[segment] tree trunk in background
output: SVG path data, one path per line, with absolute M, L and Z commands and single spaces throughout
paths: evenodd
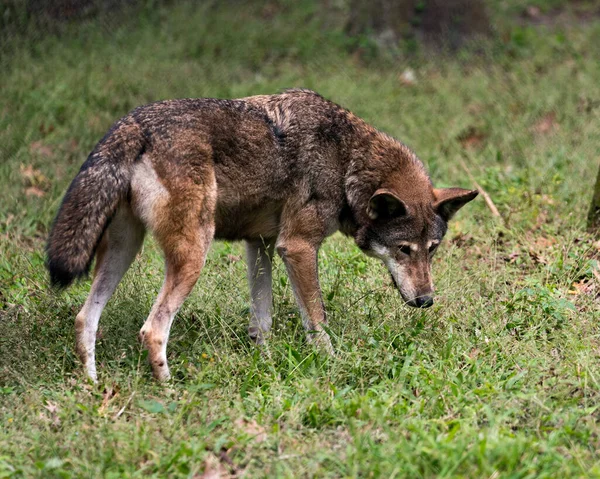
M 354 36 L 362 34 L 380 34 L 390 30 L 394 35 L 400 34 L 410 26 L 410 20 L 414 13 L 416 1 L 412 0 L 351 0 L 350 5 L 350 15 L 346 26 L 346 30 L 349 34 Z
M 600 232 L 600 167 L 598 173 L 594 190 L 592 201 L 588 217 L 588 228 L 590 232 Z
M 397 44 L 400 40 L 418 36 L 434 44 L 457 48 L 468 38 L 491 33 L 491 26 L 484 0 L 350 0 L 350 14 L 345 30 L 351 35 L 368 35 L 373 37 L 385 46 L 394 42 Z

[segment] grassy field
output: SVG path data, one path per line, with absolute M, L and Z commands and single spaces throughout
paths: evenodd
M 590 18 L 560 26 L 506 21 L 497 39 L 451 59 L 419 52 L 395 58 L 347 38 L 309 3 L 234 8 L 171 6 L 113 21 L 63 26 L 61 34 L 36 41 L 13 37 L 0 56 L 0 431 L 0 478 L 9 477 L 462 477 L 600 477 L 600 351 L 599 274 L 600 242 L 585 232 L 585 218 L 600 154 L 600 21 Z M 175 321 L 168 350 L 174 380 L 166 385 L 155 383 L 136 337 L 162 282 L 162 260 L 150 238 L 102 316 L 97 350 L 99 385 L 87 384 L 75 355 L 73 320 L 90 287 L 87 280 L 60 294 L 48 288 L 43 249 L 48 230 L 66 187 L 93 146 L 116 119 L 137 105 L 171 97 L 231 97 L 274 92 L 293 85 L 315 89 L 411 146 L 425 162 L 437 186 L 472 186 L 461 159 L 498 206 L 503 219 L 494 218 L 481 197 L 459 213 L 433 263 L 438 293 L 435 307 L 420 312 L 404 307 L 382 264 L 365 257 L 349 240 L 335 234 L 320 252 L 321 280 L 337 357 L 324 359 L 305 344 L 299 317 L 281 261 L 276 261 L 274 277 L 274 334 L 264 355 L 247 340 L 248 296 L 241 244 L 214 243 L 203 275 Z M 414 71 L 414 81 L 405 81 L 408 67 Z

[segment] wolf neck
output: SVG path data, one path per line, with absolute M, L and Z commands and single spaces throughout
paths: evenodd
M 345 184 L 346 205 L 343 209 L 340 218 L 341 231 L 345 234 L 353 236 L 360 227 L 371 222 L 367 214 L 367 206 L 372 195 L 378 188 L 388 188 L 402 198 L 406 197 L 417 202 L 426 202 L 431 194 L 431 182 L 422 163 L 410 149 L 405 145 L 384 133 L 377 130 L 362 120 L 349 113 L 355 123 L 355 132 L 353 144 L 346 152 L 347 166 Z

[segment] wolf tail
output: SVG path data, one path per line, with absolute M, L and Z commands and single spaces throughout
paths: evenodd
M 130 189 L 131 171 L 134 161 L 145 149 L 145 140 L 140 125 L 130 117 L 125 117 L 117 122 L 96 146 L 68 188 L 52 227 L 46 248 L 47 258 L 46 264 L 53 285 L 65 287 L 72 283 L 74 279 L 85 276 L 88 272 L 97 247 L 119 204 L 127 198 Z

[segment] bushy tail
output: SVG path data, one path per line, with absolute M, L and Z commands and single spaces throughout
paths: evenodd
M 98 244 L 120 202 L 126 199 L 129 191 L 131 175 L 131 167 L 135 160 L 144 150 L 144 137 L 138 124 L 131 117 L 125 117 L 117 122 L 93 150 L 68 189 L 51 230 L 47 245 L 47 266 L 52 284 L 66 288 L 74 279 L 87 275 Z

